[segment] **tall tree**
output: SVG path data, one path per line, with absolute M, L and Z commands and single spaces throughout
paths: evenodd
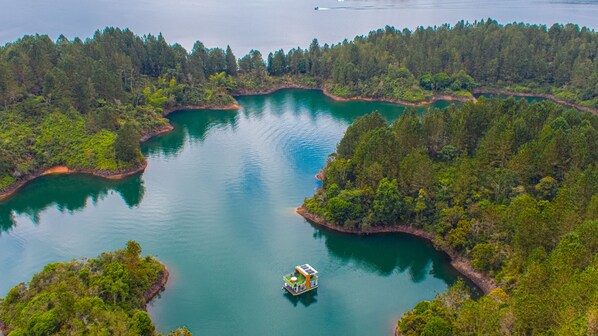
M 231 49 L 230 46 L 227 46 L 225 58 L 226 58 L 226 72 L 228 75 L 235 76 L 237 75 L 238 68 L 236 58 Z

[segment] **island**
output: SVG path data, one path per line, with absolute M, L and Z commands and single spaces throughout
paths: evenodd
M 4 299 L 0 299 L 0 331 L 6 335 L 100 334 L 113 335 L 155 335 L 155 327 L 146 311 L 147 304 L 165 288 L 169 275 L 167 268 L 153 257 L 141 257 L 141 247 L 136 241 L 128 241 L 126 248 L 102 254 L 96 258 L 76 260 L 49 264 L 40 272 L 36 274 L 28 284 L 21 283 L 13 288 Z M 171 332 L 169 336 L 187 336 L 192 334 L 184 327 Z

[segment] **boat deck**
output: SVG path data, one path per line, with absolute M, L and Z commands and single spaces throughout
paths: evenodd
M 285 289 L 294 296 L 296 296 L 310 291 L 318 287 L 318 273 L 313 267 L 308 264 L 303 265 L 295 267 L 295 272 L 286 275 L 282 277 L 284 282 L 283 288 Z
M 285 283 L 284 287 L 282 287 L 288 291 L 288 292 L 294 296 L 297 296 L 305 293 L 318 288 L 318 286 L 313 286 L 310 288 L 305 289 L 301 291 L 297 291 L 287 284 Z

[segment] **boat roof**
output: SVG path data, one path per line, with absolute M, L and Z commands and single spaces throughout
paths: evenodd
M 296 266 L 296 270 L 306 276 L 309 275 L 314 275 L 318 274 L 317 270 L 314 269 L 311 265 L 307 264 L 302 264 L 304 265 Z

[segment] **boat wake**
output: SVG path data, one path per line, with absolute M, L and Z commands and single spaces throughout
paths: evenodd
M 315 7 L 315 10 L 321 11 L 328 10 L 382 10 L 395 9 L 398 7 L 389 5 L 387 6 L 377 6 L 369 5 L 367 6 L 348 6 L 326 7 Z
M 471 4 L 465 0 L 445 0 L 440 3 L 434 0 L 422 0 L 412 3 L 411 2 L 407 3 L 400 1 L 395 2 L 386 0 L 382 1 L 364 1 L 342 0 L 337 0 L 340 6 L 328 7 L 316 7 L 315 10 L 360 10 L 364 11 L 371 10 L 381 10 L 422 9 L 440 8 L 453 9 L 461 9 L 468 8 Z M 555 3 L 570 3 L 581 4 L 596 3 L 598 0 L 554 0 Z M 516 0 L 504 0 L 498 4 L 501 7 L 508 7 L 510 8 L 522 5 Z

